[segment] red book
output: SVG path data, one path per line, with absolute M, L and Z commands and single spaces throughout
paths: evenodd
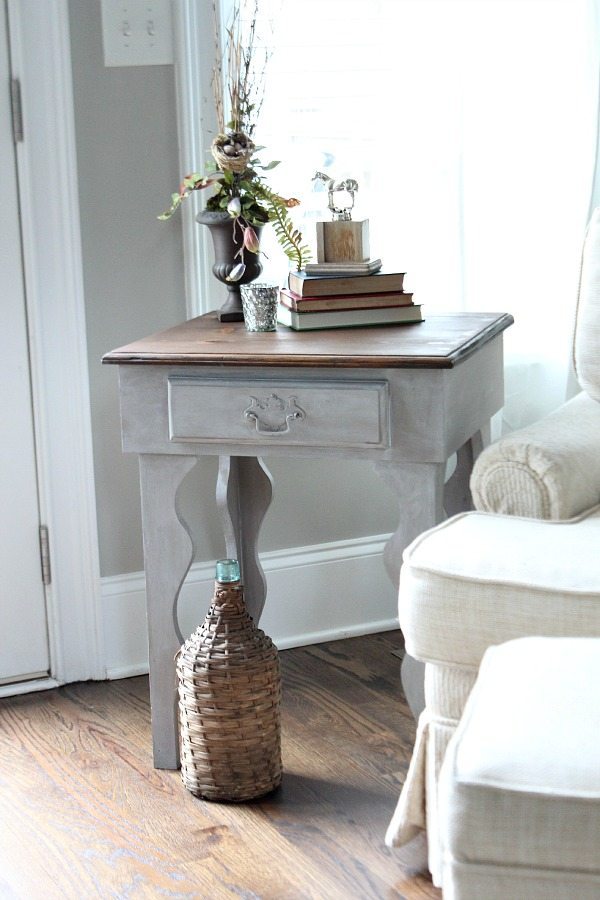
M 303 297 L 288 289 L 282 288 L 280 294 L 281 303 L 288 308 L 295 312 L 343 311 L 348 310 L 382 308 L 413 305 L 412 300 L 413 294 L 400 291 L 380 292 L 370 294 L 309 297 Z

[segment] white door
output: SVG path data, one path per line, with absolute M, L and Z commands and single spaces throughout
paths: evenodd
M 39 546 L 39 514 L 27 324 L 21 252 L 16 164 L 12 133 L 10 91 L 9 53 L 6 25 L 5 4 L 0 0 L 0 387 L 0 684 L 45 676 L 49 669 L 48 637 L 44 587 L 42 581 Z

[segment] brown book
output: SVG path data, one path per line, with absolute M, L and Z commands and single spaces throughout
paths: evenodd
M 308 275 L 303 271 L 291 271 L 288 277 L 288 287 L 290 291 L 301 297 L 313 297 L 366 294 L 389 292 L 402 292 L 403 287 L 404 273 L 381 271 L 369 275 L 351 276 L 332 276 Z
M 413 294 L 402 292 L 388 292 L 369 294 L 331 296 L 315 297 L 302 297 L 285 288 L 280 291 L 281 304 L 296 312 L 305 312 L 342 311 L 354 309 L 367 309 L 406 306 L 412 305 Z

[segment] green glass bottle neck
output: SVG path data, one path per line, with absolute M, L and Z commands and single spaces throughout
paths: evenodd
M 225 584 L 233 584 L 240 581 L 241 577 L 239 564 L 237 560 L 233 559 L 221 559 L 216 562 L 216 570 L 215 579 L 218 583 Z

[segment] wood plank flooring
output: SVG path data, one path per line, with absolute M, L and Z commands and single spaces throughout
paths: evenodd
M 424 841 L 395 852 L 385 848 L 382 840 L 408 766 L 414 735 L 414 723 L 400 691 L 399 659 L 391 653 L 403 645 L 399 631 L 282 651 L 284 702 L 282 732 L 284 772 L 283 786 L 269 798 L 240 805 L 202 802 L 183 789 L 178 773 L 152 769 L 147 678 L 69 685 L 55 690 L 0 700 L 0 897 L 13 900 L 112 898 L 200 898 L 208 900 L 371 900 L 441 898 L 426 871 Z

